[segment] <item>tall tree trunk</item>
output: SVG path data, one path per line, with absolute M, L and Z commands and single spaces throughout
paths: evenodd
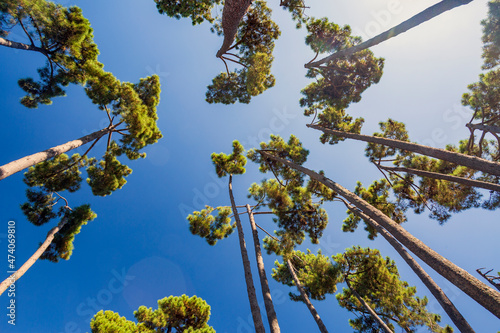
M 31 45 L 26 44 L 8 40 L 1 37 L 0 38 L 0 46 L 3 46 L 18 49 L 32 51 L 39 52 L 45 54 L 46 54 L 46 51 L 42 48 Z
M 437 284 L 425 271 L 418 263 L 404 248 L 397 240 L 392 237 L 388 231 L 383 228 L 375 221 L 363 213 L 352 206 L 346 203 L 349 210 L 354 214 L 361 218 L 377 230 L 392 246 L 416 274 L 436 299 L 448 315 L 458 329 L 463 333 L 474 333 L 474 331 L 466 320 L 443 291 Z
M 437 272 L 468 295 L 485 308 L 500 319 L 500 293 L 489 287 L 463 269 L 459 267 L 430 248 L 380 211 L 367 203 L 356 195 L 333 181 L 313 171 L 284 159 L 274 156 L 264 151 L 260 151 L 262 156 L 276 161 L 310 176 L 313 179 L 318 181 L 333 190 L 378 223 L 384 228 L 402 244 Z
M 306 68 L 317 67 L 322 64 L 338 58 L 348 56 L 383 42 L 389 39 L 407 31 L 443 13 L 456 7 L 470 3 L 473 0 L 443 0 L 396 26 L 362 43 L 337 52 L 323 59 L 305 65 Z
M 12 284 L 16 282 L 20 277 L 24 275 L 29 268 L 36 262 L 49 246 L 52 242 L 55 236 L 64 226 L 67 222 L 67 218 L 63 218 L 56 227 L 53 228 L 49 231 L 45 240 L 40 246 L 38 250 L 14 273 L 7 278 L 7 279 L 0 283 L 0 295 Z
M 229 49 L 233 43 L 235 39 L 238 30 L 239 24 L 242 19 L 248 10 L 253 0 L 225 0 L 222 17 L 222 25 L 224 37 L 223 44 L 215 56 L 219 58 L 223 56 Z
M 477 157 L 449 151 L 443 149 L 435 148 L 414 143 L 392 139 L 352 133 L 328 129 L 317 125 L 308 125 L 306 126 L 323 132 L 340 137 L 352 139 L 391 147 L 413 152 L 424 155 L 436 158 L 460 165 L 466 166 L 472 169 L 482 171 L 493 175 L 500 176 L 500 163 L 490 161 Z
M 41 152 L 26 156 L 20 159 L 13 161 L 2 166 L 0 166 L 0 180 L 4 179 L 11 175 L 31 166 L 47 160 L 61 154 L 86 144 L 92 141 L 100 138 L 115 129 L 116 125 L 109 127 L 77 139 L 58 146 L 53 147 Z
M 229 177 L 229 193 L 231 205 L 236 222 L 237 226 L 240 248 L 244 270 L 245 279 L 247 288 L 247 292 L 256 333 L 264 333 L 265 331 L 261 316 L 260 309 L 258 304 L 254 285 L 252 276 L 250 263 L 246 247 L 242 225 L 237 210 L 232 189 L 232 174 Z
M 375 320 L 384 330 L 387 333 L 393 333 L 393 332 L 387 325 L 375 312 L 357 292 L 351 285 L 347 277 L 344 278 L 348 287 L 353 294 L 359 301 L 362 305 L 369 313 Z
M 271 333 L 280 333 L 280 328 L 278 322 L 276 313 L 274 307 L 268 282 L 263 261 L 258 233 L 255 222 L 253 213 L 248 203 L 246 206 L 247 212 L 249 216 L 250 224 L 252 229 L 255 251 L 256 258 L 257 264 L 261 285 L 262 292 L 264 300 L 267 316 L 270 327 Z
M 494 191 L 500 192 L 500 184 L 496 184 L 477 180 L 469 179 L 461 177 L 444 174 L 439 173 L 420 170 L 411 168 L 399 167 L 390 167 L 378 165 L 379 168 L 387 171 L 402 172 L 428 178 L 438 179 L 461 184 L 468 186 L 481 188 L 489 190 Z
M 294 280 L 295 284 L 299 291 L 306 305 L 311 313 L 319 328 L 320 332 L 324 333 L 328 333 L 326 326 L 325 326 L 316 310 L 312 304 L 309 298 L 305 292 L 302 285 L 295 272 L 295 269 L 290 259 L 287 259 L 287 264 L 290 272 Z

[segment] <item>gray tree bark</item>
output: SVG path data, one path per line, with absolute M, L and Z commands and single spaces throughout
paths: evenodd
M 0 46 L 3 46 L 18 49 L 32 51 L 39 52 L 45 54 L 46 54 L 46 51 L 42 48 L 35 46 L 8 40 L 1 37 L 0 38 Z
M 34 254 L 14 273 L 10 275 L 7 279 L 0 283 L 0 295 L 12 284 L 16 282 L 20 277 L 24 275 L 29 268 L 36 262 L 49 246 L 52 242 L 55 236 L 64 226 L 68 222 L 64 217 L 57 226 L 53 228 L 49 231 L 45 240 Z
M 500 176 L 500 163 L 494 162 L 473 156 L 453 152 L 442 149 L 431 147 L 409 142 L 385 138 L 359 134 L 327 129 L 321 126 L 315 125 L 308 125 L 306 126 L 323 132 L 340 137 L 347 138 L 372 143 L 379 144 L 417 153 L 454 163 L 460 165 L 466 166 L 472 169 L 482 171 L 493 175 Z
M 105 135 L 114 130 L 116 125 L 101 130 L 61 145 L 53 147 L 41 152 L 26 156 L 20 159 L 13 161 L 2 166 L 0 166 L 0 180 L 4 179 L 22 170 L 66 152 L 84 145 Z
M 476 180 L 470 179 L 433 172 L 430 172 L 411 168 L 399 167 L 390 167 L 378 165 L 379 168 L 387 171 L 402 172 L 413 174 L 418 176 L 449 181 L 450 182 L 459 183 L 464 185 L 486 189 L 488 190 L 500 192 L 500 185 L 492 183 Z
M 264 333 L 265 331 L 261 316 L 260 309 L 258 304 L 254 285 L 252 276 L 250 263 L 246 247 L 242 225 L 237 210 L 234 198 L 232 187 L 232 174 L 229 177 L 229 193 L 230 197 L 231 205 L 236 222 L 237 226 L 240 248 L 244 270 L 245 279 L 247 288 L 247 292 L 256 333 Z
M 249 216 L 250 224 L 252 229 L 255 251 L 256 258 L 258 270 L 264 302 L 271 333 L 280 333 L 280 328 L 278 322 L 277 316 L 275 311 L 272 299 L 268 281 L 265 270 L 258 233 L 255 222 L 253 213 L 248 203 L 246 206 L 247 212 Z

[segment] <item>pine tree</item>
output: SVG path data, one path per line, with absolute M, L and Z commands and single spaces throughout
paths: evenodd
M 265 143 L 258 152 L 262 156 L 258 159 L 261 164 L 261 168 L 266 167 L 267 161 L 281 168 L 290 168 L 294 170 L 308 175 L 312 178 L 333 190 L 351 204 L 376 221 L 406 247 L 440 274 L 459 288 L 496 316 L 500 318 L 500 294 L 491 288 L 482 283 L 467 272 L 441 256 L 410 234 L 395 222 L 377 209 L 373 207 L 357 196 L 343 187 L 322 175 L 315 172 L 285 158 L 279 157 L 279 152 L 273 153 L 265 150 Z
M 320 252 L 316 255 L 309 252 L 294 251 L 291 259 L 297 268 L 297 273 L 304 282 L 306 291 L 313 299 L 324 300 L 327 294 L 333 294 L 337 292 L 337 284 L 345 282 L 349 286 L 336 296 L 340 305 L 350 311 L 359 313 L 358 319 L 350 320 L 351 325 L 358 332 L 377 332 L 383 330 L 390 332 L 394 332 L 394 324 L 398 325 L 408 332 L 427 325 L 433 332 L 446 332 L 437 324 L 440 320 L 439 316 L 429 313 L 426 308 L 427 298 L 421 299 L 416 296 L 416 288 L 401 280 L 394 262 L 388 258 L 383 258 L 377 250 L 365 249 L 358 247 L 353 247 L 340 254 L 333 256 L 331 260 Z M 272 275 L 277 281 L 287 285 L 291 285 L 292 277 L 287 266 L 288 262 L 277 263 Z M 299 296 L 291 294 L 291 299 L 298 301 L 302 300 Z
M 230 33 L 235 33 L 233 37 L 228 38 L 227 20 L 224 20 L 224 16 L 227 11 L 228 6 L 238 5 L 236 1 L 226 1 L 223 14 L 222 22 L 214 24 L 212 31 L 224 36 L 224 43 L 222 48 L 218 51 L 217 56 L 225 63 L 226 71 L 217 76 L 208 87 L 206 98 L 207 102 L 214 103 L 232 104 L 237 101 L 241 103 L 249 103 L 252 96 L 257 96 L 275 84 L 275 80 L 271 72 L 271 68 L 273 60 L 274 41 L 279 37 L 280 31 L 277 25 L 271 19 L 271 9 L 266 6 L 266 1 L 254 1 L 244 16 L 237 21 L 236 30 L 231 26 Z M 230 72 L 226 61 L 234 62 L 244 67 Z M 234 49 L 238 54 L 231 53 Z
M 210 14 L 215 6 L 223 2 L 219 0 L 204 0 L 200 1 L 196 0 L 181 1 L 177 0 L 155 0 L 157 8 L 160 14 L 164 14 L 177 19 L 184 17 L 190 17 L 193 25 L 200 24 L 206 20 L 211 23 L 216 19 Z
M 209 333 L 215 333 L 214 329 L 207 324 L 210 317 L 210 307 L 205 301 L 198 297 L 194 296 L 190 297 L 184 295 L 180 296 L 171 296 L 158 300 L 158 309 L 154 310 L 141 305 L 138 310 L 133 313 L 138 323 L 129 320 L 112 311 L 99 311 L 92 319 L 90 325 L 92 333 L 148 333 L 159 332 L 180 333 L 184 332 Z
M 117 158 L 123 154 L 132 160 L 146 156 L 140 151 L 146 146 L 157 142 L 163 136 L 157 126 L 157 119 L 156 108 L 159 102 L 160 86 L 159 77 L 155 75 L 141 80 L 136 84 L 118 81 L 112 74 L 99 70 L 96 74 L 97 79 L 89 80 L 86 90 L 89 97 L 100 109 L 105 111 L 108 116 L 110 123 L 105 129 L 96 132 L 85 137 L 14 161 L 0 167 L 0 180 L 5 178 L 28 167 L 47 160 L 60 154 L 76 148 L 86 143 L 93 142 L 82 158 L 86 156 L 98 141 L 106 135 L 108 136 L 106 151 L 103 160 L 99 162 L 94 159 L 89 160 L 88 167 L 89 178 L 88 182 L 92 187 L 94 194 L 104 196 L 121 187 L 127 182 L 123 179 L 131 173 L 131 169 L 121 164 Z M 110 139 L 113 133 L 118 133 L 121 137 L 119 142 Z M 123 128 L 119 127 L 123 124 Z
M 336 138 L 346 138 L 382 145 L 396 149 L 413 152 L 446 161 L 456 164 L 461 165 L 496 176 L 500 176 L 500 164 L 495 162 L 472 156 L 461 153 L 446 150 L 422 145 L 405 141 L 387 138 L 378 137 L 340 131 L 338 130 L 330 129 L 317 125 L 307 125 L 307 127 L 321 131 L 336 140 L 339 140 Z
M 294 283 L 301 294 L 301 298 L 309 309 L 321 332 L 327 332 L 327 329 L 303 288 L 301 281 L 295 274 L 294 267 L 290 260 L 293 249 L 302 243 L 307 233 L 312 243 L 317 243 L 328 223 L 328 217 L 325 210 L 320 207 L 324 201 L 332 201 L 336 194 L 314 181 L 309 181 L 305 187 L 303 175 L 288 168 L 283 168 L 276 164 L 270 163 L 268 164 L 260 164 L 260 171 L 264 173 L 271 172 L 277 178 L 264 181 L 259 185 L 254 183 L 250 189 L 250 193 L 261 205 L 269 208 L 276 217 L 274 220 L 279 228 L 275 233 L 276 237 L 269 235 L 264 241 L 268 253 L 272 252 L 283 257 L 283 260 L 289 263 L 288 268 L 290 273 L 294 278 Z M 261 149 L 275 151 L 281 156 L 286 156 L 300 164 L 304 163 L 309 152 L 301 146 L 300 142 L 293 135 L 287 143 L 279 136 L 271 136 L 271 141 L 267 144 L 263 143 Z M 259 155 L 252 149 L 247 156 L 253 161 L 259 164 Z
M 483 25 L 483 52 L 482 57 L 484 61 L 482 68 L 489 71 L 479 75 L 479 81 L 468 86 L 469 92 L 464 94 L 462 100 L 462 104 L 471 108 L 473 112 L 473 116 L 466 126 L 470 131 L 470 135 L 467 145 L 466 151 L 477 156 L 491 159 L 497 161 L 500 159 L 500 149 L 499 151 L 500 140 L 499 136 L 500 132 L 500 92 L 498 89 L 500 82 L 500 69 L 497 68 L 500 55 L 499 23 L 500 15 L 500 2 L 491 0 L 488 4 L 489 9 L 487 18 L 480 23 Z M 476 130 L 482 133 L 476 143 Z M 487 135 L 492 136 L 494 140 L 486 140 Z
M 389 232 L 383 228 L 374 220 L 369 217 L 365 214 L 344 201 L 344 203 L 348 208 L 350 212 L 362 219 L 384 237 L 405 261 L 429 290 L 439 303 L 459 330 L 462 332 L 466 332 L 473 333 L 474 331 L 466 320 L 443 291 L 410 254 L 405 249 Z
M 28 190 L 28 196 L 29 202 L 22 205 L 23 210 L 30 222 L 36 225 L 41 225 L 47 223 L 52 219 L 59 216 L 61 219 L 57 226 L 51 229 L 47 234 L 45 241 L 41 243 L 38 249 L 19 269 L 0 284 L 0 295 L 13 283 L 23 276 L 32 265 L 39 259 L 46 259 L 53 262 L 58 262 L 60 259 L 69 260 L 74 247 L 73 243 L 75 235 L 79 233 L 82 226 L 95 218 L 96 214 L 92 212 L 89 205 L 83 205 L 73 209 L 70 208 L 66 199 L 60 196 L 59 200 L 55 200 L 53 193 L 39 192 Z M 60 209 L 57 213 L 53 212 L 53 206 L 60 200 L 64 200 L 67 204 Z
M 237 141 L 233 141 L 233 152 L 228 155 L 221 153 L 219 154 L 213 153 L 211 157 L 216 170 L 217 176 L 221 178 L 229 175 L 229 182 L 228 187 L 231 205 L 231 207 L 218 207 L 218 216 L 214 218 L 211 214 L 215 209 L 208 206 L 200 212 L 195 212 L 187 217 L 190 225 L 190 231 L 194 234 L 205 238 L 210 245 L 214 245 L 219 240 L 225 238 L 234 231 L 234 224 L 231 224 L 231 220 L 228 216 L 232 212 L 234 217 L 238 232 L 239 241 L 249 302 L 256 332 L 265 332 L 260 312 L 260 308 L 257 299 L 254 285 L 241 221 L 237 209 L 233 193 L 232 180 L 233 174 L 245 174 L 246 158 L 242 154 L 245 148 Z
M 371 51 L 365 50 L 348 57 L 336 59 L 327 62 L 323 65 L 308 69 L 306 77 L 317 80 L 302 90 L 303 97 L 300 101 L 300 105 L 306 108 L 305 115 L 317 114 L 325 109 L 335 109 L 339 110 L 347 108 L 350 103 L 359 102 L 364 91 L 374 83 L 378 83 L 383 73 L 384 59 L 376 58 Z M 340 50 L 360 42 L 360 38 L 351 35 L 351 28 L 347 26 L 341 27 L 333 22 L 329 22 L 327 18 L 320 19 L 310 18 L 306 24 L 307 30 L 306 43 L 316 54 L 315 59 L 318 55 L 336 50 Z
M 498 207 L 497 198 L 500 188 L 498 181 L 483 174 L 478 174 L 475 170 L 442 160 L 414 154 L 409 151 L 369 142 L 365 151 L 368 158 L 384 175 L 386 180 L 381 181 L 389 184 L 397 198 L 397 206 L 404 210 L 412 207 L 417 214 L 425 211 L 427 207 L 431 212 L 430 217 L 443 223 L 451 217 L 451 213 L 459 212 L 468 209 L 481 206 L 488 209 L 494 209 Z M 404 124 L 391 119 L 380 123 L 382 133 L 374 133 L 373 137 L 403 141 L 409 143 L 409 137 Z M 328 141 L 335 145 L 339 140 L 329 132 L 321 136 L 322 143 Z M 482 194 L 476 190 L 476 187 L 490 190 L 492 195 L 486 200 L 481 200 Z M 445 152 L 456 153 L 460 152 L 454 146 L 448 145 Z M 393 162 L 394 167 L 384 165 L 385 162 Z M 492 182 L 483 181 L 486 178 Z M 357 195 L 359 190 L 357 187 L 356 191 Z
M 0 45 L 17 49 L 38 52 L 44 55 L 47 59 L 46 66 L 38 69 L 40 78 L 37 82 L 32 78 L 19 79 L 19 85 L 28 94 L 20 100 L 25 107 L 36 108 L 40 104 L 51 104 L 52 98 L 65 95 L 64 87 L 70 84 L 84 84 L 89 77 L 92 70 L 103 66 L 97 61 L 98 49 L 93 40 L 93 31 L 88 20 L 83 17 L 81 9 L 77 7 L 67 8 L 49 1 L 41 0 L 25 0 L 19 1 L 7 0 L 0 3 Z M 20 42 L 7 39 L 12 29 L 18 25 L 29 40 L 31 44 L 25 44 Z

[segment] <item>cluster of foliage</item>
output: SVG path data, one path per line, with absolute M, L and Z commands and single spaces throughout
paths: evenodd
M 383 330 L 354 294 L 361 296 L 375 312 L 394 332 L 394 323 L 408 332 L 414 331 L 420 327 L 427 326 L 431 332 L 453 332 L 450 327 L 443 328 L 439 326 L 440 315 L 429 313 L 425 306 L 429 303 L 427 298 L 419 298 L 416 294 L 416 288 L 409 286 L 407 282 L 401 280 L 395 263 L 387 257 L 383 258 L 377 250 L 356 246 L 348 249 L 343 253 L 335 255 L 329 258 L 320 252 L 316 255 L 309 252 L 294 251 L 290 258 L 309 297 L 318 300 L 324 300 L 328 294 L 335 294 L 337 290 L 337 284 L 348 282 L 348 286 L 336 295 L 339 305 L 349 311 L 357 314 L 357 319 L 350 319 L 350 325 L 358 332 L 378 332 Z M 295 285 L 286 262 L 282 263 L 276 262 L 276 267 L 273 271 L 273 278 L 277 281 L 289 286 Z M 290 293 L 290 298 L 295 301 L 303 301 L 301 296 Z
M 482 201 L 482 194 L 474 187 L 441 179 L 439 179 L 440 175 L 448 175 L 466 179 L 472 179 L 476 176 L 478 180 L 484 180 L 484 175 L 477 176 L 477 171 L 446 161 L 416 154 L 399 149 L 390 148 L 379 144 L 369 143 L 366 149 L 366 156 L 383 171 L 389 171 L 388 181 L 382 182 L 389 184 L 396 199 L 396 204 L 400 213 L 410 207 L 417 214 L 422 213 L 427 207 L 430 211 L 430 217 L 442 223 L 446 222 L 454 213 L 481 206 L 488 209 L 494 209 L 498 207 L 498 192 L 492 191 L 492 196 Z M 381 133 L 374 133 L 374 136 L 405 141 L 409 141 L 409 136 L 404 124 L 391 119 L 380 123 Z M 408 171 L 404 176 L 392 171 L 390 167 L 383 167 L 380 162 L 391 160 L 396 167 Z M 409 172 L 413 170 L 424 171 L 434 174 L 435 178 L 418 176 Z M 455 146 L 447 145 L 446 150 L 452 152 L 461 152 Z M 390 212 L 384 212 L 389 216 L 398 221 Z M 380 199 L 386 205 L 395 205 L 387 203 L 387 199 Z M 371 186 L 376 186 L 376 182 Z
M 158 300 L 158 309 L 154 310 L 141 305 L 138 310 L 134 312 L 134 316 L 138 323 L 129 320 L 112 311 L 100 311 L 95 315 L 90 324 L 92 333 L 107 333 L 111 332 L 144 333 L 164 332 L 179 333 L 215 333 L 215 330 L 207 323 L 210 317 L 210 306 L 202 299 L 195 296 L 190 297 L 184 295 L 180 296 L 171 296 Z
M 0 37 L 9 37 L 10 31 L 15 27 L 19 25 L 31 43 L 28 45 L 13 41 L 17 47 L 42 53 L 47 59 L 46 66 L 38 69 L 40 79 L 27 78 L 19 80 L 19 85 L 28 94 L 20 100 L 26 107 L 35 108 L 40 104 L 51 104 L 51 98 L 65 95 L 64 87 L 70 84 L 84 84 L 91 76 L 90 72 L 103 66 L 97 62 L 98 49 L 93 40 L 93 31 L 88 20 L 83 17 L 81 9 L 77 7 L 66 8 L 61 5 L 43 0 L 25 0 L 21 2 L 12 0 L 7 0 L 0 3 Z M 3 38 L 2 45 L 6 45 L 7 41 Z

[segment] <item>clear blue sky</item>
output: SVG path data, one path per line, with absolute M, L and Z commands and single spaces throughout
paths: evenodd
M 124 188 L 105 198 L 92 196 L 88 186 L 68 197 L 72 206 L 89 203 L 98 216 L 77 235 L 72 259 L 56 264 L 39 260 L 16 284 L 17 319 L 15 328 L 7 324 L 6 309 L 8 299 L 5 294 L 0 299 L 0 332 L 38 332 L 75 333 L 89 331 L 90 318 L 99 309 L 109 309 L 129 318 L 140 305 L 155 307 L 158 299 L 171 295 L 198 295 L 212 306 L 211 325 L 220 333 L 250 332 L 250 314 L 236 233 L 213 247 L 189 233 L 186 215 L 207 205 L 229 205 L 225 179 L 217 180 L 210 159 L 211 152 L 229 152 L 232 140 L 237 139 L 249 149 L 273 133 L 287 137 L 294 132 L 312 152 L 306 166 L 326 172 L 328 177 L 353 190 L 358 179 L 366 185 L 382 177 L 364 158 L 364 143 L 346 142 L 332 147 L 319 144 L 318 133 L 305 127 L 310 120 L 304 117 L 298 103 L 301 89 L 308 83 L 303 66 L 313 56 L 304 43 L 304 32 L 295 30 L 288 14 L 270 1 L 275 21 L 280 25 L 283 34 L 277 42 L 273 70 L 277 79 L 276 86 L 253 100 L 250 105 L 209 105 L 204 100 L 206 87 L 225 66 L 214 56 L 223 39 L 210 33 L 208 24 L 192 27 L 189 20 L 176 20 L 158 14 L 153 1 L 69 1 L 60 3 L 80 6 L 92 25 L 104 67 L 123 81 L 137 82 L 140 78 L 156 73 L 161 77 L 162 92 L 158 115 L 164 138 L 146 150 L 147 159 L 126 163 L 134 170 Z M 465 126 L 471 112 L 459 105 L 468 84 L 477 80 L 481 64 L 480 20 L 486 16 L 486 0 L 477 1 L 454 10 L 373 49 L 376 55 L 387 59 L 382 80 L 365 92 L 361 101 L 349 108 L 349 114 L 365 117 L 364 133 L 370 134 L 377 130 L 379 122 L 389 117 L 406 123 L 413 141 L 441 147 L 467 137 Z M 0 165 L 87 134 L 106 126 L 106 116 L 88 101 L 81 87 L 69 87 L 67 97 L 55 99 L 53 105 L 29 111 L 18 103 L 23 94 L 16 84 L 19 78 L 30 76 L 45 62 L 41 55 L 1 48 L 0 90 L 2 106 Z M 426 215 L 410 215 L 404 227 L 432 248 L 471 273 L 481 266 L 500 270 L 498 251 L 498 212 L 487 212 L 475 209 L 455 216 L 442 227 Z M 327 16 L 336 23 L 350 24 L 357 33 L 369 37 L 402 21 L 436 2 L 431 0 L 308 1 L 310 16 Z M 6 245 L 7 221 L 15 220 L 17 228 L 17 263 L 21 265 L 34 251 L 52 226 L 35 227 L 26 221 L 18 206 L 25 201 L 22 173 L 1 181 L 0 274 L 7 277 Z M 444 325 L 451 322 L 414 274 L 382 238 L 370 242 L 362 228 L 351 234 L 343 234 L 340 229 L 346 209 L 333 203 L 327 206 L 331 221 L 319 246 L 325 255 L 333 255 L 353 245 L 369 246 L 396 260 L 403 279 L 417 286 L 419 296 L 429 295 L 431 311 L 442 314 Z M 282 332 L 313 332 L 318 330 L 304 304 L 289 301 L 287 293 L 295 290 L 269 280 Z M 430 269 L 424 266 L 479 333 L 500 330 L 500 321 Z M 330 332 L 352 332 L 347 321 L 351 314 L 340 307 L 331 295 L 324 301 L 314 303 Z M 247 204 L 246 191 L 251 184 L 264 178 L 251 163 L 245 175 L 234 178 L 238 204 Z M 248 223 L 244 224 L 254 277 L 256 268 Z M 260 216 L 257 223 L 273 231 L 273 221 Z M 269 274 L 276 258 L 267 255 L 264 259 Z M 96 156 L 102 155 L 105 146 L 101 143 L 93 151 Z M 318 245 L 304 244 L 303 249 L 318 250 Z

